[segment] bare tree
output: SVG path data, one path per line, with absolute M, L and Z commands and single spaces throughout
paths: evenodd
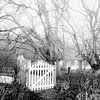
M 72 9 L 69 5 L 69 0 L 60 0 L 58 1 L 54 0 L 50 0 L 49 3 L 51 3 L 51 9 L 47 8 L 48 4 L 46 1 L 36 0 L 34 2 L 34 6 L 31 6 L 30 4 L 18 1 L 19 2 L 12 0 L 2 0 L 7 4 L 5 5 L 13 6 L 15 7 L 11 8 L 13 12 L 11 13 L 7 13 L 6 11 L 7 18 L 9 21 L 13 22 L 14 27 L 10 27 L 9 29 L 3 30 L 2 29 L 2 33 L 3 31 L 7 33 L 8 31 L 8 33 L 6 36 L 6 41 L 9 41 L 10 46 L 13 42 L 13 45 L 11 49 L 21 48 L 23 44 L 25 44 L 29 45 L 34 49 L 35 53 L 36 54 L 37 54 L 41 57 L 47 61 L 51 62 L 52 61 L 56 61 L 61 58 L 65 59 L 66 55 L 65 54 L 67 51 L 65 47 L 65 41 L 62 41 L 60 37 L 59 39 L 59 33 L 64 32 L 64 34 L 66 33 L 70 35 L 74 44 L 77 49 L 78 55 L 80 55 L 81 56 L 83 60 L 85 60 L 90 64 L 93 69 L 98 69 L 99 65 L 99 35 L 100 31 L 99 26 L 99 13 L 100 7 L 99 0 L 98 1 L 98 6 L 96 10 L 91 9 L 86 5 L 85 1 L 81 0 L 81 3 L 84 10 L 83 12 Z M 83 34 L 86 34 L 86 32 L 83 28 L 83 31 L 79 30 L 76 29 L 75 25 L 72 24 L 71 19 L 71 11 L 77 12 L 83 16 L 87 22 L 86 27 L 89 38 L 82 38 Z M 25 25 L 20 22 L 17 18 L 17 17 L 21 15 L 22 12 L 27 15 L 28 19 L 30 22 L 30 26 Z M 33 19 L 35 19 L 35 17 L 38 17 L 38 20 L 41 25 L 42 29 L 43 29 L 44 37 L 41 37 L 36 28 L 36 24 L 34 25 Z M 15 38 L 13 39 L 9 39 L 9 33 L 15 35 Z M 29 9 L 32 12 L 30 13 L 29 14 Z M 50 20 L 50 16 L 52 15 L 52 17 Z M 35 15 L 32 13 L 35 12 Z M 31 0 L 29 1 L 33 2 Z M 53 25 L 52 23 L 53 21 Z
M 82 59 L 87 61 L 94 70 L 98 70 L 100 67 L 99 49 L 100 43 L 99 39 L 100 33 L 100 19 L 99 21 L 100 17 L 99 15 L 100 13 L 100 1 L 98 0 L 97 1 L 97 5 L 95 5 L 96 9 L 90 9 L 86 3 L 86 1 L 85 0 L 81 0 L 81 3 L 83 11 L 79 11 L 74 9 L 75 8 L 71 8 L 71 6 L 69 4 L 70 1 L 68 0 L 69 1 L 64 0 L 60 0 L 60 2 L 65 6 L 61 7 L 58 5 L 57 4 L 54 0 L 52 0 L 55 6 L 56 10 L 61 17 L 61 22 L 63 26 L 63 28 L 62 28 L 66 33 L 70 35 L 74 44 L 77 49 L 77 51 L 78 55 L 82 57 Z M 82 30 L 78 30 L 77 28 L 78 27 L 73 24 L 75 23 L 72 23 L 71 18 L 71 13 L 72 13 L 71 11 L 75 12 L 79 14 L 84 17 L 84 18 L 86 22 L 87 23 L 83 26 L 86 27 L 86 31 L 83 27 Z M 86 38 L 87 37 L 89 38 Z
M 16 50 L 17 48 L 21 49 L 23 44 L 31 45 L 30 46 L 35 50 L 31 50 L 31 52 L 34 51 L 33 54 L 36 55 L 40 56 L 43 59 L 49 62 L 50 63 L 54 64 L 56 61 L 61 59 L 62 57 L 63 43 L 60 38 L 59 38 L 57 33 L 58 29 L 58 24 L 57 15 L 56 15 L 54 10 L 54 13 L 52 8 L 51 11 L 48 10 L 46 1 L 44 1 L 38 0 L 34 1 L 34 5 L 32 7 L 30 3 L 28 6 L 28 4 L 23 2 L 11 0 L 3 0 L 6 4 L 8 6 L 12 8 L 10 10 L 13 12 L 6 12 L 7 16 L 8 14 L 9 16 L 7 20 L 10 20 L 13 24 L 14 27 L 12 28 L 7 29 L 7 32 L 10 34 L 7 34 L 7 39 L 4 39 L 5 42 L 5 40 L 8 41 L 9 39 L 10 43 L 9 41 L 10 47 L 12 44 L 12 48 L 11 46 L 10 50 Z M 38 18 L 38 22 L 40 23 L 43 30 L 44 37 L 41 37 L 36 28 L 36 23 L 35 25 L 33 21 L 35 18 L 36 17 Z M 17 16 L 21 16 L 22 13 L 26 15 L 30 23 L 29 27 L 28 25 L 26 25 L 22 24 L 19 19 L 21 18 Z M 54 24 L 51 24 L 52 20 L 50 20 L 50 16 L 48 15 L 51 13 L 53 14 Z M 12 34 L 16 36 L 13 39 L 8 35 Z M 32 12 L 30 13 L 29 14 L 29 9 Z M 24 49 L 29 49 L 27 48 L 22 48 Z M 29 1 L 33 2 L 31 0 Z M 34 16 L 35 13 L 36 16 Z M 9 47 L 8 45 L 7 48 Z M 33 12 L 34 14 L 32 14 Z M 6 8 L 7 10 L 7 7 Z

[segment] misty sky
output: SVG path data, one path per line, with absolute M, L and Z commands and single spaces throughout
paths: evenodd
M 32 10 L 35 9 L 37 9 L 37 5 L 35 5 L 36 1 L 37 0 L 14 0 L 15 2 L 20 3 L 26 4 L 28 6 L 32 7 L 34 9 L 29 9 L 26 10 L 22 8 L 17 9 L 20 10 L 14 14 L 16 7 L 16 6 L 9 5 L 5 7 L 2 13 L 8 13 L 12 15 L 16 18 L 16 22 L 17 21 L 22 25 L 26 26 L 27 27 L 32 27 L 33 24 L 38 34 L 40 34 L 42 36 L 44 33 L 44 29 L 42 24 L 41 23 L 40 19 L 37 14 L 35 10 Z M 77 33 L 80 33 L 77 35 L 81 35 L 82 37 L 82 34 L 80 34 L 82 31 L 85 31 L 86 34 L 85 35 L 83 34 L 83 35 L 87 37 L 86 35 L 87 34 L 88 36 L 88 32 L 86 27 L 87 23 L 85 17 L 81 14 L 85 14 L 84 9 L 82 7 L 81 0 L 69 0 L 69 6 L 72 7 L 67 9 L 70 9 L 70 15 L 71 15 L 70 17 L 71 23 L 75 29 Z M 51 4 L 51 0 L 44 0 L 46 1 L 46 5 L 48 6 L 46 6 L 49 12 L 49 17 L 51 25 L 53 26 L 54 22 L 54 12 L 52 11 L 53 7 L 52 2 Z M 91 10 L 96 10 L 97 8 L 97 1 L 99 0 L 84 0 L 84 1 L 87 5 L 87 7 Z M 7 19 L 8 23 L 6 23 L 6 21 L 4 21 L 4 23 L 3 23 L 0 24 L 1 28 L 3 26 L 4 28 L 8 28 L 12 26 L 13 28 L 14 24 L 10 22 Z M 67 36 L 66 33 L 64 33 L 65 41 L 66 39 L 69 44 L 71 39 L 70 37 L 67 33 Z M 62 31 L 59 31 L 60 37 L 62 37 L 63 39 Z M 66 27 L 68 27 L 65 21 L 63 20 Z M 3 4 L 4 3 L 0 4 L 3 5 Z M 58 1 L 59 3 L 59 0 Z M 5 23 L 7 24 L 5 24 L 4 24 Z

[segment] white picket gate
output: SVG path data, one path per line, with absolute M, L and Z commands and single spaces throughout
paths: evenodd
M 35 91 L 47 89 L 53 88 L 56 83 L 56 65 L 52 65 L 47 63 L 48 62 L 40 61 L 33 63 L 30 62 L 32 61 L 28 61 L 28 69 L 29 67 L 28 72 L 28 78 L 26 84 L 29 88 L 30 89 Z

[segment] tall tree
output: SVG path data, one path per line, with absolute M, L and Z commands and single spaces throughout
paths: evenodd
M 93 2 L 92 5 L 91 4 L 92 8 L 86 3 L 88 1 L 84 0 L 81 0 L 81 5 L 80 9 L 82 10 L 77 10 L 71 7 L 70 2 L 69 0 L 65 1 L 67 0 L 58 0 L 65 6 L 61 7 L 59 6 L 61 5 L 56 5 L 58 4 L 54 1 L 56 0 L 52 0 L 54 3 L 56 10 L 61 17 L 61 22 L 63 26 L 63 31 L 64 31 L 68 34 L 69 34 L 77 50 L 78 55 L 81 56 L 82 59 L 87 61 L 90 65 L 93 70 L 97 70 L 100 69 L 100 57 L 99 59 L 100 51 L 99 53 L 100 47 L 99 48 L 100 44 L 100 38 L 99 40 L 100 34 L 100 15 L 99 17 L 100 13 L 100 1 L 98 0 L 96 0 L 95 5 Z M 83 25 L 81 29 L 78 29 L 74 22 L 72 22 L 73 18 L 72 20 L 73 16 L 72 18 L 72 13 L 76 13 L 76 15 L 79 14 L 82 18 L 81 17 L 81 21 L 83 17 L 84 19 Z M 90 1 L 92 2 L 94 0 Z M 80 2 L 79 0 L 78 2 Z
M 63 43 L 59 37 L 57 33 L 58 28 L 58 23 L 57 16 L 53 10 L 53 9 L 54 8 L 50 9 L 46 6 L 49 5 L 45 0 L 44 1 L 40 0 L 33 0 L 35 1 L 30 0 L 28 1 L 26 0 L 26 2 L 22 1 L 6 0 L 2 0 L 6 3 L 6 7 L 5 7 L 7 15 L 9 15 L 8 21 L 9 19 L 12 23 L 13 27 L 14 30 L 10 30 L 12 26 L 8 29 L 9 34 L 12 34 L 16 36 L 12 39 L 10 36 L 9 39 L 10 40 L 12 45 L 13 45 L 11 49 L 9 50 L 16 50 L 16 48 L 21 48 L 23 44 L 26 44 L 31 46 L 34 50 L 33 54 L 40 56 L 43 59 L 53 64 L 58 60 L 62 58 L 62 55 Z M 41 32 L 37 31 L 40 29 L 36 26 L 37 24 L 37 22 L 39 27 L 40 25 Z M 10 12 L 7 10 L 10 6 Z M 40 36 L 40 33 L 42 33 L 42 36 Z M 51 15 L 53 16 L 52 18 L 50 17 Z M 52 2 L 51 5 L 52 7 Z M 36 19 L 36 23 L 35 21 Z M 18 29 L 15 29 L 16 28 Z

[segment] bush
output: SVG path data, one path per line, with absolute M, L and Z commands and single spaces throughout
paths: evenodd
M 76 100 L 74 99 L 81 100 L 85 100 L 85 98 L 88 98 L 88 100 L 96 100 L 92 98 L 96 98 L 100 98 L 100 97 L 97 96 L 100 95 L 100 75 L 99 75 L 96 77 L 93 76 L 91 72 L 83 72 L 83 71 L 81 72 L 77 71 L 79 72 L 71 73 L 70 74 L 69 80 L 71 80 L 69 81 L 68 81 L 67 77 L 68 78 L 66 75 L 65 83 L 66 85 L 66 81 L 69 82 L 69 87 L 70 88 L 64 89 L 64 87 L 63 87 L 64 85 L 62 87 L 61 84 L 62 80 L 60 78 L 60 84 L 57 84 L 56 88 L 54 88 L 58 91 L 57 92 L 56 100 Z M 96 99 L 98 100 L 100 99 Z
M 3 86 L 2 87 L 1 89 L 0 87 L 0 100 L 43 100 L 43 99 L 40 94 L 30 91 L 26 86 L 22 84 L 17 82 L 13 82 L 12 84 L 6 84 Z
M 76 85 L 75 83 L 73 86 L 69 86 L 71 85 L 67 82 L 65 81 L 62 83 L 57 83 L 56 88 L 55 86 L 56 93 L 57 91 L 56 99 L 54 100 L 75 100 L 75 99 L 79 92 L 77 83 Z

